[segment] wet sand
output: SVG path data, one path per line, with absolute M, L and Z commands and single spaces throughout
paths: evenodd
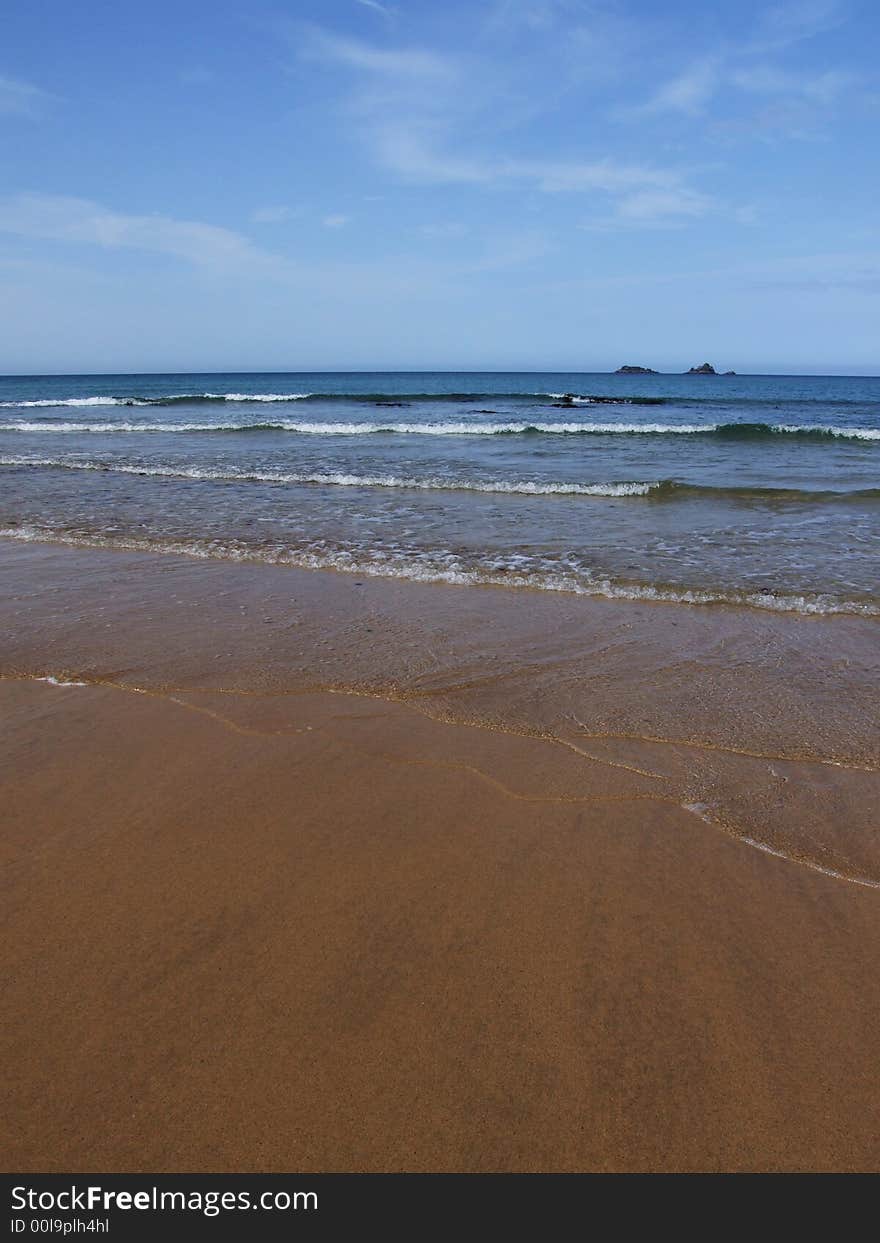
M 871 749 L 868 631 L 852 626 L 772 631 L 750 688 L 754 732 L 730 706 L 739 677 L 734 633 L 771 623 L 662 607 L 656 648 L 640 667 L 642 718 L 621 645 L 644 613 L 589 609 L 570 619 L 564 603 L 510 620 L 511 593 L 436 587 L 427 597 L 384 582 L 357 589 L 349 577 L 34 547 L 0 550 L 3 908 L 7 976 L 1 1035 L 9 1089 L 2 1148 L 13 1171 L 530 1170 L 874 1170 L 879 1163 L 880 891 L 876 886 L 876 780 Z M 787 702 L 770 671 L 784 645 L 807 668 L 828 634 L 854 680 L 851 695 L 817 726 L 809 716 L 809 687 Z M 573 667 L 557 673 L 572 627 L 608 640 L 592 652 L 592 694 L 572 707 Z M 687 714 L 665 690 L 711 674 L 707 653 L 720 645 L 717 703 Z M 844 665 L 819 677 L 814 693 L 838 700 Z M 514 630 L 532 656 L 532 677 L 510 654 Z M 560 728 L 547 715 L 569 687 Z M 87 683 L 78 687 L 35 680 L 49 675 Z M 422 599 L 436 621 L 416 623 Z

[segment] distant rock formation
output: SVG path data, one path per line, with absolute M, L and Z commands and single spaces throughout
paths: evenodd
M 635 365 L 623 365 L 616 370 L 615 374 L 624 375 L 648 375 L 659 374 L 656 370 L 647 367 Z
M 729 370 L 722 373 L 725 376 L 735 376 L 737 373 L 733 370 Z
M 716 375 L 717 373 L 712 365 L 708 363 L 703 363 L 702 365 L 690 368 L 686 374 L 705 375 Z

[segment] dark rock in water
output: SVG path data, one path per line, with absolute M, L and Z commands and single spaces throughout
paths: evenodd
M 735 376 L 737 373 L 733 370 L 729 370 L 722 373 L 725 376 Z
M 708 363 L 705 363 L 696 367 L 691 367 L 686 374 L 712 375 L 716 375 L 717 373 L 712 365 Z
M 392 408 L 402 408 L 408 406 L 409 402 L 378 401 L 374 403 L 377 407 Z
M 616 370 L 615 374 L 624 375 L 650 375 L 659 374 L 656 370 L 647 367 L 635 365 L 623 365 Z
M 608 395 L 582 395 L 564 394 L 556 401 L 549 404 L 554 408 L 569 408 L 586 404 L 610 404 L 615 405 L 631 403 L 632 399 Z

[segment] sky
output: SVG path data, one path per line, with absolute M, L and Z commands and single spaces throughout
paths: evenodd
M 880 67 L 880 8 L 874 0 L 665 0 L 250 0 L 88 0 L 5 0 L 0 54 L 0 371 L 6 374 L 210 370 L 610 370 L 627 363 L 675 371 L 706 361 L 742 372 L 879 374 L 880 370 Z

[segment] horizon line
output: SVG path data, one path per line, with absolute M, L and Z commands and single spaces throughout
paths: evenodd
M 225 375 L 283 376 L 305 375 L 547 375 L 613 376 L 622 374 L 620 370 L 586 370 L 574 368 L 420 368 L 408 367 L 386 368 L 334 368 L 318 367 L 293 369 L 217 368 L 178 370 L 65 371 L 0 372 L 0 380 L 59 378 L 92 378 L 148 376 Z M 669 370 L 651 369 L 640 373 L 623 373 L 622 378 L 694 376 L 698 378 L 777 378 L 880 379 L 879 372 L 798 371 L 740 371 L 700 373 L 689 370 Z

